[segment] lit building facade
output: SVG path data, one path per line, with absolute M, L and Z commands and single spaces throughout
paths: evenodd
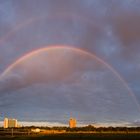
M 75 128 L 76 126 L 76 122 L 77 124 L 76 119 L 72 118 L 70 118 L 69 123 L 69 127 L 71 128 Z
M 4 121 L 4 128 L 11 128 L 18 127 L 17 120 L 15 119 L 11 119 L 5 118 Z
M 5 118 L 4 121 L 4 128 L 8 128 L 8 118 Z

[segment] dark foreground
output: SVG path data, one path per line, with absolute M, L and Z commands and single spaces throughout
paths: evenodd
M 48 135 L 42 136 L 38 135 L 34 136 L 25 136 L 9 137 L 11 136 L 7 137 L 2 137 L 1 135 L 0 140 L 140 140 L 140 134 L 100 134 L 102 133 L 98 134 L 90 134 L 92 133 L 86 134 L 81 134 L 73 133 L 71 134 L 60 134 Z

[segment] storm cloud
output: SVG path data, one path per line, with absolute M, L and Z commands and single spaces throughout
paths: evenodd
M 14 0 L 0 0 L 0 70 L 1 74 L 6 70 L 8 66 L 15 62 L 24 55 L 34 50 L 45 47 L 55 45 L 64 45 L 82 49 L 94 54 L 108 63 L 121 75 L 133 92 L 136 97 L 138 104 L 140 101 L 139 89 L 140 78 L 139 51 L 140 53 L 139 43 L 140 45 L 139 39 L 140 31 L 139 27 L 140 19 L 140 2 L 137 0 L 93 0 L 66 0 L 68 1 L 60 0 L 29 0 L 20 0 L 22 1 Z M 35 69 L 27 68 L 27 62 L 28 62 L 30 66 L 33 61 L 27 61 L 25 66 L 20 64 L 15 67 L 4 77 L 0 78 L 0 92 L 1 96 L 0 100 L 1 108 L 3 115 L 19 116 L 19 118 L 25 115 L 32 119 L 29 112 L 37 109 L 32 106 L 37 100 L 33 96 L 41 92 L 42 96 L 40 96 L 43 104 L 45 104 L 45 99 L 50 104 L 50 108 L 48 105 L 48 112 L 44 117 L 51 116 L 51 103 L 56 103 L 55 108 L 59 105 L 62 110 L 57 109 L 52 112 L 60 115 L 69 108 L 74 112 L 85 112 L 81 109 L 92 111 L 91 116 L 107 116 L 103 118 L 110 120 L 118 120 L 112 115 L 115 110 L 122 107 L 126 112 L 123 117 L 123 111 L 120 110 L 120 118 L 129 121 L 137 120 L 139 117 L 139 113 L 130 97 L 128 93 L 129 92 L 119 79 L 108 69 L 104 66 L 100 64 L 103 69 L 103 72 L 90 66 L 97 61 L 88 60 L 87 66 L 82 57 L 78 57 L 71 56 L 74 66 L 72 67 L 66 64 L 67 69 L 71 69 L 71 73 L 64 73 L 64 75 L 70 75 L 70 77 L 65 76 L 70 80 L 77 76 L 82 84 L 78 85 L 76 80 L 70 83 L 64 78 L 63 80 L 57 77 L 60 82 L 46 84 L 46 80 L 44 77 L 44 70 L 48 69 L 48 67 L 44 61 L 44 59 L 39 56 L 33 59 L 39 64 L 32 67 Z M 58 103 L 60 97 L 56 96 L 57 92 L 65 96 L 61 96 L 63 101 L 67 101 L 68 104 L 62 102 L 62 104 Z M 76 67 L 78 62 L 85 68 L 82 71 L 81 67 L 77 70 L 70 68 Z M 47 98 L 45 93 L 47 89 L 48 92 L 54 93 L 50 99 Z M 37 101 L 37 108 L 45 112 L 41 103 Z M 76 113 L 77 117 L 83 116 L 87 113 Z M 32 82 L 32 79 L 40 79 L 39 82 Z M 24 111 L 24 103 L 27 109 L 28 107 L 26 114 Z M 82 83 L 81 77 L 88 80 Z M 85 96 L 84 92 L 88 95 L 87 102 Z M 56 65 L 53 65 L 60 69 L 60 71 L 64 71 Z M 18 102 L 22 98 L 24 98 L 23 102 Z M 73 96 L 73 90 L 77 92 Z M 114 102 L 115 96 L 117 99 L 115 103 Z M 70 116 L 67 113 L 63 116 Z M 29 71 L 34 71 L 34 75 Z M 32 76 L 27 75 L 29 72 Z M 40 63 L 36 61 L 40 59 Z M 57 68 L 53 69 L 57 72 Z M 83 104 L 79 104 L 82 100 Z M 100 121 L 104 120 L 100 117 Z M 90 106 L 96 106 L 97 108 L 92 107 Z M 74 74 L 72 77 L 73 71 L 74 70 Z M 22 110 L 21 112 L 16 110 Z M 65 57 L 68 58 L 67 54 Z M 64 93 L 67 91 L 66 95 Z

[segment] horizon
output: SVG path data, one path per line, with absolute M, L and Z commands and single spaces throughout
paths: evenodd
M 77 120 L 77 126 L 75 127 L 83 127 L 91 125 L 97 128 L 100 127 L 140 127 L 140 121 L 138 122 L 130 122 L 132 123 L 128 122 L 94 122 L 88 123 L 82 122 Z M 64 123 L 55 121 L 34 121 L 36 120 L 32 121 L 34 120 L 31 121 L 27 120 L 29 121 L 25 120 L 17 120 L 19 125 L 21 126 L 19 127 L 29 127 L 27 126 L 31 127 L 29 126 L 42 127 L 69 127 L 69 119 L 68 121 Z M 3 126 L 4 121 L 0 120 L 0 127 L 4 127 Z M 10 118 L 13 119 L 17 119 L 15 118 Z

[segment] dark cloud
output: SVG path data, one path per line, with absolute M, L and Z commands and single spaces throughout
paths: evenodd
M 68 1 L 60 0 L 37 0 L 31 1 L 26 0 L 22 1 L 14 0 L 13 1 L 7 0 L 8 1 L 1 0 L 0 4 L 0 71 L 1 73 L 12 63 L 25 54 L 42 47 L 52 45 L 61 45 L 72 46 L 77 48 L 81 48 L 95 54 L 114 67 L 128 83 L 128 84 L 133 91 L 137 98 L 138 102 L 140 102 L 139 90 L 139 72 L 140 68 L 139 63 L 139 44 L 140 28 L 139 30 L 140 16 L 140 12 L 139 8 L 140 4 L 139 0 L 104 0 L 106 1 L 98 0 L 66 0 Z M 30 110 L 40 109 L 40 112 L 45 112 L 43 107 L 46 99 L 50 104 L 50 105 L 45 116 L 51 116 L 50 109 L 59 106 L 62 110 L 53 109 L 55 113 L 60 111 L 63 115 L 64 110 L 69 109 L 75 112 L 78 110 L 82 112 L 82 108 L 89 111 L 92 110 L 92 106 L 98 106 L 98 108 L 94 108 L 95 112 L 91 115 L 96 116 L 98 112 L 102 112 L 99 116 L 105 116 L 106 112 L 113 112 L 113 108 L 122 118 L 125 116 L 128 120 L 136 120 L 138 115 L 132 115 L 139 112 L 132 112 L 134 105 L 130 111 L 130 106 L 126 103 L 131 101 L 126 96 L 122 97 L 122 93 L 128 92 L 124 86 L 120 88 L 121 82 L 116 76 L 107 72 L 108 70 L 98 72 L 96 68 L 93 75 L 93 69 L 90 69 L 87 63 L 82 59 L 83 63 L 81 64 L 88 68 L 81 74 L 80 71 L 82 66 L 78 66 L 79 68 L 71 79 L 75 77 L 82 77 L 81 81 L 84 82 L 80 85 L 75 84 L 78 82 L 82 83 L 76 80 L 73 85 L 64 85 L 66 84 L 59 85 L 58 90 L 62 95 L 68 92 L 65 96 L 54 98 L 57 95 L 56 88 L 50 86 L 45 89 L 38 86 L 38 92 L 31 83 L 36 79 L 44 80 L 44 70 L 48 68 L 43 65 L 44 61 L 38 62 L 38 68 L 33 66 L 34 70 L 25 66 L 28 69 L 14 67 L 6 76 L 0 79 L 0 90 L 3 97 L 1 99 L 2 102 L 1 107 L 2 111 L 8 109 L 9 114 L 21 117 L 25 113 L 27 118 L 30 116 Z M 24 105 L 28 109 L 26 113 L 22 111 L 18 114 L 15 100 L 20 100 L 25 96 L 26 100 L 28 98 L 28 94 L 30 94 L 29 99 L 22 102 L 18 109 L 24 110 Z M 39 99 L 43 100 L 42 104 L 35 99 L 30 98 L 35 94 L 39 94 L 41 91 L 43 95 Z M 53 93 L 52 97 L 48 99 L 45 95 L 45 90 Z M 121 116 L 123 111 L 117 109 L 121 107 L 124 109 L 126 109 L 127 115 Z M 88 97 L 86 100 L 83 90 L 91 99 L 88 104 Z M 107 116 L 105 118 L 112 119 L 114 115 Z M 89 94 L 93 91 L 99 94 L 91 95 Z M 74 56 L 73 61 L 79 60 L 80 59 Z M 36 108 L 35 108 L 30 105 L 37 103 Z M 117 99 L 118 104 L 114 103 L 114 98 Z M 54 64 L 54 74 L 57 69 Z M 73 96 L 73 89 L 77 94 Z M 122 107 L 124 102 L 126 102 L 125 107 Z M 79 98 L 79 92 L 83 95 Z M 102 96 L 102 92 L 105 93 L 106 96 Z M 67 112 L 64 116 L 70 116 Z M 58 75 L 58 81 L 61 79 Z M 3 98 L 7 101 L 4 103 Z M 30 71 L 34 71 L 35 75 Z M 68 73 L 64 73 L 64 77 Z M 80 90 L 76 88 L 80 86 Z M 9 99 L 7 95 L 11 95 Z M 77 66 L 76 61 L 74 66 Z M 61 100 L 64 101 L 61 105 Z M 52 101 L 55 104 L 51 104 Z M 76 117 L 80 117 L 81 114 Z M 109 87 L 111 87 L 109 92 Z
M 1 110 L 5 109 L 4 104 L 6 108 L 8 108 L 10 116 L 14 115 L 17 109 L 16 117 L 17 115 L 20 119 L 22 113 L 26 112 L 30 118 L 36 118 L 38 117 L 45 120 L 45 115 L 51 120 L 53 115 L 53 119 L 61 119 L 61 117 L 68 116 L 72 115 L 85 120 L 92 120 L 92 116 L 99 118 L 95 121 L 103 121 L 108 120 L 108 117 L 113 121 L 124 119 L 132 119 L 133 115 L 139 115 L 137 105 L 134 98 L 128 93 L 130 92 L 126 87 L 124 83 L 120 80 L 116 74 L 105 65 L 100 62 L 96 59 L 87 54 L 78 51 L 73 49 L 60 48 L 58 49 L 51 49 L 47 51 L 42 51 L 30 56 L 25 57 L 23 61 L 18 62 L 12 67 L 4 72 L 1 77 L 0 87 L 1 87 L 0 91 L 1 97 L 9 101 L 10 102 L 1 102 Z M 40 113 L 44 108 L 47 112 L 36 116 L 28 112 L 36 109 Z M 27 107 L 27 111 L 19 109 Z M 131 115 L 129 111 L 131 107 L 133 113 Z M 24 118 L 25 115 L 21 117 Z M 14 110 L 14 113 L 11 111 Z

